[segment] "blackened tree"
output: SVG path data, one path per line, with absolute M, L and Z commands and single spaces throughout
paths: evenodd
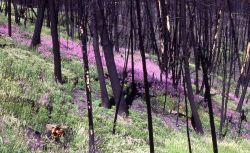
M 41 32 L 43 24 L 44 17 L 44 13 L 46 8 L 47 0 L 40 0 L 38 3 L 38 15 L 36 20 L 35 27 L 31 43 L 31 47 L 34 47 L 38 45 L 39 43 L 40 45 L 41 39 Z
M 12 34 L 11 23 L 11 0 L 8 0 L 8 10 L 7 8 L 8 12 L 8 34 L 11 38 Z
M 124 99 L 124 98 L 123 94 L 120 99 L 121 87 L 120 82 L 119 80 L 117 70 L 114 59 L 113 46 L 112 42 L 110 41 L 109 34 L 107 28 L 103 11 L 103 5 L 101 1 L 99 0 L 93 0 L 93 6 L 95 10 L 96 14 L 94 14 L 94 17 L 96 17 L 97 25 L 98 31 L 100 35 L 101 40 L 101 44 L 103 48 L 105 58 L 108 71 L 110 77 L 111 85 L 115 100 L 116 104 L 120 103 L 119 106 L 119 114 L 120 114 L 124 113 L 128 115 L 128 107 Z
M 146 60 L 144 47 L 142 33 L 142 29 L 141 14 L 141 10 L 140 5 L 141 7 L 139 0 L 136 0 L 136 8 L 137 16 L 138 28 L 139 42 L 139 46 L 142 59 L 143 75 L 144 81 L 145 97 L 147 106 L 148 124 L 149 139 L 150 149 L 150 153 L 154 153 L 154 145 L 153 128 L 152 121 L 151 106 L 149 90 L 149 86 L 147 73 Z
M 50 15 L 51 21 L 51 31 L 53 47 L 54 63 L 54 73 L 55 81 L 61 83 L 62 83 L 61 63 L 60 51 L 60 47 L 58 35 L 58 30 L 57 26 L 58 22 L 58 14 L 56 10 L 55 1 L 56 0 L 50 0 L 48 4 L 49 4 Z

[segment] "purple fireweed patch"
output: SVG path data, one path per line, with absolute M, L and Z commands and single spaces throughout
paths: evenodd
M 173 77 L 169 73 L 168 76 L 167 81 L 163 72 L 162 79 L 162 83 L 160 80 L 161 71 L 157 63 L 150 59 L 146 59 L 146 63 L 149 83 L 153 83 L 152 84 L 151 90 L 159 92 L 164 92 L 167 84 L 167 91 L 169 95 L 178 96 L 184 97 L 184 89 L 182 85 L 177 86 L 177 89 L 174 89 L 171 77 Z M 71 39 L 60 38 L 60 50 L 62 58 L 70 59 L 74 58 L 79 59 L 82 63 L 82 46 L 80 41 L 71 40 Z M 12 38 L 17 42 L 23 45 L 29 46 L 31 42 L 32 34 L 22 30 L 18 27 L 13 25 L 12 28 Z M 51 36 L 41 36 L 41 45 L 38 45 L 37 50 L 40 54 L 46 58 L 49 58 L 53 56 L 52 47 L 53 45 Z M 135 80 L 138 82 L 143 82 L 143 72 L 141 56 L 139 51 L 134 52 L 134 60 L 135 68 L 134 66 L 135 74 Z M 125 58 L 125 48 L 120 48 L 120 53 L 114 53 L 114 58 L 118 72 L 121 74 L 124 68 Z M 87 47 L 88 51 L 88 55 L 89 63 L 95 65 L 95 59 L 93 45 L 90 41 Z M 8 36 L 8 25 L 0 25 L 0 36 Z M 213 101 L 213 108 L 214 112 L 218 117 L 220 114 L 220 106 Z M 131 59 L 129 57 L 127 70 L 128 74 L 128 81 L 131 81 Z M 100 50 L 101 58 L 103 65 L 106 66 L 103 50 L 100 45 Z M 233 93 L 229 93 L 229 98 L 237 103 L 239 100 Z M 194 95 L 195 102 L 203 102 L 203 97 L 199 95 Z M 228 109 L 227 116 L 236 116 L 237 112 L 232 110 Z M 246 133 L 243 133 L 242 136 L 250 139 L 250 135 Z M 216 94 L 220 94 L 220 92 L 214 89 L 210 91 Z M 139 88 L 140 92 L 144 92 L 143 85 Z M 195 83 L 195 81 L 192 77 L 191 83 Z M 250 124 L 245 125 L 249 130 Z M 238 118 L 234 118 L 235 121 Z M 201 80 L 198 81 L 201 82 Z
M 73 58 L 77 58 L 81 60 L 82 60 L 82 51 L 81 43 L 70 39 L 60 38 L 60 50 L 62 58 L 72 59 Z M 19 27 L 15 26 L 12 26 L 12 38 L 23 45 L 30 45 L 31 41 L 31 34 L 27 32 L 22 31 Z M 53 45 L 51 36 L 41 36 L 41 43 L 38 47 L 38 52 L 42 54 L 45 57 L 50 57 L 53 55 L 52 51 L 52 47 Z M 160 80 L 160 70 L 158 65 L 154 61 L 147 59 L 147 65 L 148 79 L 151 80 Z M 135 71 L 135 79 L 139 81 L 143 80 L 143 73 L 141 57 L 139 53 L 135 53 L 134 55 Z M 125 58 L 124 54 L 125 52 L 125 48 L 120 48 L 121 53 L 115 53 L 114 56 L 115 61 L 117 69 L 119 73 L 122 73 L 124 66 Z M 91 64 L 95 64 L 95 58 L 92 43 L 88 43 L 88 55 L 89 61 Z M 4 36 L 8 36 L 8 26 L 6 25 L 1 25 L 0 28 L 0 33 L 4 35 Z M 104 57 L 102 47 L 100 47 L 100 51 L 102 59 L 103 65 L 106 66 Z M 129 59 L 128 64 L 127 70 L 131 72 L 131 59 Z M 165 77 L 163 77 L 164 81 Z

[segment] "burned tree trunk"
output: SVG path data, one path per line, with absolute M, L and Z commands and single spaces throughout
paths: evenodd
M 221 94 L 222 98 L 221 111 L 220 116 L 220 120 L 219 133 L 219 137 L 222 138 L 222 130 L 224 126 L 225 120 L 226 115 L 225 117 L 224 114 L 225 104 L 226 88 L 227 72 L 227 53 L 225 41 L 226 43 L 227 39 L 225 39 L 223 47 L 223 56 L 224 60 L 223 67 L 223 83 L 222 96 Z
M 191 141 L 190 136 L 189 128 L 188 115 L 188 111 L 187 96 L 185 81 L 184 80 L 185 80 L 185 76 L 184 76 L 185 74 L 183 72 L 183 67 L 181 63 L 181 72 L 183 76 L 183 82 L 184 94 L 185 107 L 186 117 L 186 125 L 187 137 L 188 141 L 189 153 L 192 153 Z
M 16 2 L 16 0 L 13 0 L 13 4 L 15 17 L 15 23 L 20 24 L 20 19 L 19 21 L 20 17 L 19 19 L 19 14 Z
M 137 19 L 138 24 L 138 28 L 139 44 L 140 51 L 142 59 L 143 75 L 144 81 L 145 95 L 147 107 L 148 123 L 149 140 L 150 148 L 150 153 L 154 153 L 154 146 L 153 129 L 152 120 L 151 109 L 151 105 L 149 91 L 149 86 L 147 73 L 146 60 L 144 47 L 142 33 L 141 13 L 140 3 L 139 0 L 136 0 Z
M 131 45 L 130 43 L 131 47 L 131 73 L 132 83 L 132 87 L 133 93 L 135 92 L 135 88 L 136 88 L 135 84 L 134 71 L 134 29 L 133 16 L 134 12 L 133 14 L 133 0 L 130 0 L 130 37 Z
M 35 27 L 31 43 L 31 47 L 34 47 L 38 45 L 39 43 L 40 45 L 41 39 L 41 32 L 44 18 L 44 14 L 46 6 L 47 0 L 41 0 L 40 2 L 39 0 L 38 13 L 35 25 Z
M 250 60 L 248 56 L 248 66 L 244 67 L 246 68 L 246 73 L 247 71 L 245 78 L 243 82 L 244 82 L 243 87 L 242 93 L 240 99 L 239 104 L 238 102 L 237 109 L 235 109 L 239 112 L 241 112 L 243 104 L 247 91 L 248 85 L 249 85 L 250 77 L 250 67 L 249 69 L 250 65 Z M 250 43 L 249 43 L 247 48 L 247 52 L 250 52 Z
M 114 41 L 115 51 L 118 52 L 119 52 L 119 24 L 118 26 L 119 22 L 119 18 L 118 9 L 119 9 L 116 1 L 115 0 L 112 2 L 113 8 L 113 19 L 114 23 L 113 21 L 114 36 Z
M 89 130 L 89 153 L 93 153 L 95 152 L 95 148 L 94 127 L 93 118 L 92 103 L 91 94 L 90 81 L 89 64 L 88 60 L 87 43 L 87 14 L 83 15 L 84 3 L 83 2 L 79 4 L 81 5 L 79 8 L 80 22 L 81 23 L 80 28 L 80 33 L 82 45 L 83 64 L 84 66 L 84 75 L 86 94 L 87 100 L 88 112 Z
M 187 94 L 190 104 L 192 113 L 193 125 L 194 128 L 197 133 L 204 134 L 203 128 L 201 122 L 197 109 L 198 109 L 196 104 L 194 98 L 191 81 L 189 65 L 190 50 L 187 48 L 186 39 L 187 38 L 186 31 L 186 7 L 185 0 L 182 0 L 181 3 L 181 24 L 182 30 L 181 28 L 182 40 L 182 46 L 184 57 L 184 69 L 187 92 Z
M 107 90 L 106 85 L 104 74 L 103 65 L 100 53 L 99 46 L 99 40 L 98 33 L 97 22 L 96 17 L 93 17 L 93 20 L 91 22 L 91 29 L 93 40 L 93 46 L 94 50 L 95 58 L 97 69 L 99 82 L 100 84 L 101 96 L 102 102 L 102 106 L 106 108 L 111 108 L 111 104 L 110 104 Z M 93 10 L 92 9 L 93 15 L 95 10 Z
M 97 23 L 97 27 L 100 34 L 101 42 L 101 44 L 103 48 L 105 58 L 108 71 L 108 72 L 110 76 L 111 85 L 115 100 L 117 105 L 119 105 L 119 114 L 126 113 L 124 114 L 128 115 L 128 107 L 124 99 L 124 97 L 122 94 L 120 99 L 120 93 L 122 93 L 121 88 L 120 82 L 118 76 L 116 65 L 114 60 L 113 45 L 111 41 L 110 40 L 109 35 L 105 21 L 105 18 L 103 13 L 103 9 L 102 2 L 101 2 L 98 0 L 93 0 L 93 6 L 96 11 L 93 12 L 95 12 L 94 16 L 96 19 L 94 20 L 98 21 Z
M 61 65 L 60 48 L 58 34 L 58 30 L 57 26 L 58 22 L 58 13 L 56 12 L 55 1 L 56 0 L 50 0 L 48 4 L 49 4 L 49 9 L 51 21 L 51 31 L 53 47 L 54 63 L 54 71 L 55 81 L 61 83 L 62 83 Z
M 68 0 L 65 0 L 64 3 L 65 12 L 66 22 L 66 27 L 67 35 L 70 35 L 69 26 L 69 4 Z
M 217 143 L 216 132 L 215 128 L 214 119 L 212 103 L 210 91 L 210 88 L 208 74 L 208 66 L 205 64 L 208 63 L 208 60 L 205 59 L 207 58 L 203 56 L 202 58 L 203 58 L 202 62 L 203 76 L 204 83 L 205 87 L 205 96 L 204 98 L 207 102 L 208 103 L 209 115 L 210 122 L 211 132 L 213 147 L 213 149 L 214 153 L 218 153 L 218 148 Z
M 8 34 L 10 38 L 12 35 L 11 21 L 11 0 L 8 0 Z

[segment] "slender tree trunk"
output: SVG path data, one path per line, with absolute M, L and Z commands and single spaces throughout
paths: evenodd
M 97 22 L 96 17 L 93 17 L 93 20 L 91 22 L 91 29 L 93 37 L 93 45 L 95 57 L 96 65 L 97 67 L 98 77 L 100 85 L 101 94 L 102 102 L 102 106 L 106 108 L 111 108 L 111 104 L 110 104 L 107 90 L 105 80 L 104 74 L 102 61 L 99 48 L 99 40 L 98 33 Z M 92 10 L 93 13 L 96 10 Z
M 41 39 L 41 32 L 43 24 L 44 16 L 44 14 L 46 6 L 47 0 L 42 0 L 38 2 L 38 13 L 35 25 L 35 27 L 31 43 L 31 47 L 34 47 L 38 45 L 39 43 L 40 45 Z
M 188 108 L 187 99 L 187 95 L 185 81 L 184 82 L 185 78 L 185 74 L 183 72 L 183 67 L 181 64 L 181 71 L 183 76 L 183 80 L 184 94 L 185 104 L 186 118 L 186 123 L 187 137 L 188 141 L 189 153 L 192 153 L 191 141 L 190 136 L 189 130 L 188 115 Z
M 92 105 L 91 95 L 90 80 L 89 68 L 88 61 L 87 44 L 87 30 L 86 23 L 81 23 L 81 25 L 82 25 L 80 30 L 81 30 L 82 48 L 83 59 L 84 67 L 84 76 L 86 92 L 87 102 L 88 108 L 88 112 L 89 130 L 89 153 L 94 153 L 95 151 L 95 144 L 94 133 L 94 129 Z M 86 19 L 85 21 L 87 22 Z
M 49 9 L 47 9 L 47 15 L 46 13 L 47 17 L 47 19 L 46 22 L 47 20 L 46 24 L 47 28 L 50 28 L 51 24 L 51 18 Z
M 147 76 L 147 71 L 146 62 L 144 46 L 143 41 L 142 33 L 141 12 L 140 4 L 139 0 L 136 0 L 137 19 L 138 25 L 139 44 L 142 60 L 143 73 L 144 81 L 145 95 L 147 107 L 148 121 L 148 125 L 149 139 L 150 149 L 150 153 L 154 153 L 154 148 L 153 131 L 152 119 L 151 110 L 151 105 L 149 91 L 149 86 Z
M 245 77 L 242 73 L 242 71 L 237 82 L 236 88 L 235 91 L 235 96 L 238 97 L 239 97 L 240 88 L 244 81 Z M 245 59 L 246 61 L 244 61 L 244 62 L 241 69 L 242 70 L 244 71 L 245 69 L 245 64 L 247 61 L 249 59 Z M 250 20 L 249 18 L 248 29 L 248 33 L 250 33 Z M 250 54 L 248 52 L 247 51 L 246 55 Z
M 1 14 L 3 10 L 2 7 L 3 9 L 2 4 L 3 4 L 2 0 L 0 2 L 0 10 Z
M 249 70 L 250 65 L 250 61 L 248 58 L 248 66 L 246 66 L 247 70 L 246 70 L 247 72 L 244 82 L 243 88 L 239 103 L 238 102 L 237 109 L 235 109 L 239 112 L 241 112 L 242 108 L 246 93 L 247 93 L 247 89 L 249 84 L 250 78 L 250 68 Z M 250 52 L 250 42 L 247 50 L 247 52 Z
M 229 93 L 230 91 L 232 78 L 233 72 L 233 67 L 235 60 L 234 62 L 235 52 L 231 50 L 230 51 L 231 53 L 230 54 L 231 58 L 230 56 L 230 64 L 229 71 L 228 80 L 226 94 L 225 104 L 224 111 L 224 119 L 226 118 L 227 114 L 227 106 L 229 97 Z M 226 41 L 225 41 L 227 44 L 228 40 L 228 33 L 227 35 L 228 31 L 226 27 L 226 33 L 225 31 L 226 35 Z
M 220 120 L 219 133 L 219 137 L 222 138 L 222 130 L 224 126 L 225 120 L 224 112 L 225 106 L 225 99 L 226 93 L 225 95 L 226 88 L 227 72 L 227 52 L 225 44 L 224 43 L 223 48 L 224 46 L 223 53 L 224 62 L 223 65 L 224 63 L 223 68 L 224 66 L 223 71 L 224 71 L 223 74 L 223 82 L 222 97 L 222 104 L 221 109 Z
M 243 90 L 241 95 L 240 100 L 237 106 L 237 109 L 235 109 L 239 112 L 241 112 L 243 105 L 244 100 L 246 95 L 248 86 L 249 85 L 250 75 L 250 71 L 247 75 L 247 77 L 245 81 L 247 82 L 244 84 Z
M 186 85 L 188 98 L 190 103 L 192 114 L 193 124 L 194 128 L 197 133 L 204 134 L 203 128 L 201 122 L 197 109 L 198 109 L 194 99 L 194 97 L 192 89 L 191 79 L 190 75 L 189 62 L 188 62 L 190 55 L 190 51 L 187 47 L 186 40 L 187 36 L 186 35 L 186 0 L 181 0 L 181 17 L 182 37 L 182 46 L 184 57 L 184 69 Z
M 134 15 L 133 10 L 133 5 L 134 7 L 133 2 L 133 0 L 130 0 L 130 6 L 131 4 L 130 9 L 130 27 L 131 25 L 130 29 L 131 27 L 130 31 L 131 45 L 130 43 L 131 47 L 131 67 L 132 79 L 132 83 L 133 93 L 136 87 L 135 86 L 134 70 L 134 25 L 133 20 L 134 22 L 133 17 L 133 13 Z
M 73 9 L 74 11 L 73 6 L 73 1 L 71 0 L 69 0 L 70 14 L 70 35 L 73 39 L 74 37 L 74 12 Z
M 198 50 L 195 46 L 194 48 L 194 52 L 195 60 L 195 82 L 196 90 L 196 94 L 199 94 L 199 73 L 200 63 L 200 59 L 199 55 Z
M 68 6 L 69 2 L 68 1 L 70 0 L 65 0 L 64 5 L 65 9 L 66 23 L 66 27 L 67 35 L 70 35 L 69 28 L 69 4 Z
M 88 33 L 87 29 L 88 21 L 88 12 L 89 6 L 88 6 L 86 1 L 78 0 L 78 17 L 80 26 L 79 29 L 80 37 L 82 44 L 82 55 L 83 59 L 84 75 L 87 103 L 89 128 L 88 130 L 89 134 L 89 153 L 95 153 L 95 138 L 94 129 L 93 116 L 92 105 L 91 88 L 90 83 L 91 85 L 90 78 L 89 66 L 88 55 L 87 45 L 88 37 Z
M 157 45 L 157 43 L 154 31 L 154 27 L 152 19 L 152 17 L 149 6 L 149 0 L 145 0 L 145 8 L 147 16 L 149 21 L 147 22 L 149 22 L 150 36 L 152 44 L 152 46 L 157 56 L 158 62 L 158 63 L 161 69 L 161 64 L 160 55 Z
M 119 114 L 126 113 L 124 114 L 128 115 L 128 107 L 124 99 L 124 97 L 122 94 L 120 102 L 119 99 L 121 91 L 121 87 L 116 67 L 115 60 L 114 62 L 113 46 L 109 38 L 109 35 L 105 21 L 104 15 L 103 12 L 103 7 L 100 1 L 101 0 L 93 0 L 94 4 L 93 6 L 96 11 L 95 12 L 94 17 L 96 17 L 97 25 L 97 27 L 100 33 L 101 41 L 101 45 L 103 46 L 104 54 L 108 71 L 108 72 L 110 76 L 111 85 L 115 100 L 117 105 L 119 105 Z
M 207 69 L 209 69 L 205 66 L 205 62 L 208 63 L 206 62 L 208 61 L 204 61 L 202 68 L 203 68 L 203 78 L 205 86 L 205 100 L 207 100 L 209 113 L 209 117 L 211 130 L 212 139 L 213 145 L 214 153 L 218 153 L 217 141 L 216 136 L 216 132 L 214 122 L 214 118 L 212 102 L 211 97 L 210 90 L 210 86 L 208 80 L 209 79 L 207 73 Z
M 240 112 L 241 112 L 243 104 L 247 90 L 249 84 L 250 78 L 250 59 L 248 56 L 247 58 L 249 59 L 246 59 L 246 64 L 247 62 L 248 66 L 245 66 L 245 70 L 246 74 L 245 80 L 241 82 L 244 82 L 243 89 L 240 99 L 240 100 L 237 107 L 237 111 Z M 246 52 L 249 56 L 250 52 L 250 20 L 249 18 L 248 33 L 248 44 Z
M 111 2 L 113 3 L 112 6 L 113 4 L 113 9 L 114 13 L 113 11 L 114 26 L 113 29 L 114 27 L 114 40 L 115 38 L 114 42 L 115 50 L 117 52 L 119 52 L 119 30 L 118 32 L 119 27 L 118 22 L 119 24 L 119 20 L 118 9 L 120 8 L 116 8 L 119 6 L 115 3 L 119 3 L 117 2 L 116 1 L 116 0 L 113 1 L 115 2 Z
M 19 15 L 18 8 L 17 7 L 16 0 L 13 0 L 13 4 L 15 17 L 15 23 L 20 24 Z
M 12 35 L 11 21 L 11 0 L 8 0 L 8 34 L 10 38 Z
M 214 153 L 218 153 L 218 148 L 217 143 L 216 132 L 215 128 L 214 119 L 212 103 L 210 91 L 210 88 L 208 74 L 208 68 L 205 63 L 208 63 L 208 60 L 204 60 L 207 58 L 203 56 L 202 64 L 203 74 L 203 78 L 205 86 L 205 97 L 204 97 L 208 104 L 209 114 L 210 122 L 211 134 L 212 138 L 213 148 Z
M 5 0 L 5 16 L 9 15 L 8 14 L 8 0 Z
M 239 71 L 241 67 L 240 54 L 239 56 L 238 43 L 238 37 L 236 36 L 235 25 L 233 21 L 232 14 L 231 15 L 232 11 L 231 4 L 230 5 L 230 0 L 227 0 L 227 3 L 229 12 L 229 16 L 231 28 L 231 31 L 230 31 L 232 34 L 234 46 L 234 53 L 236 56 L 238 64 L 239 69 Z
M 61 65 L 60 48 L 58 36 L 58 30 L 57 26 L 58 22 L 58 16 L 56 11 L 55 0 L 49 0 L 49 9 L 51 21 L 51 31 L 53 47 L 54 61 L 54 69 L 55 81 L 61 83 L 62 83 Z

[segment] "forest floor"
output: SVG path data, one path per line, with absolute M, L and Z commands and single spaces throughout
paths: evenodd
M 60 47 L 62 56 L 63 76 L 66 83 L 62 85 L 58 85 L 53 82 L 53 75 L 52 48 L 51 39 L 46 28 L 43 32 L 41 45 L 35 50 L 28 48 L 32 36 L 31 33 L 33 27 L 30 26 L 26 29 L 22 27 L 13 26 L 13 34 L 12 38 L 7 37 L 7 27 L 3 19 L 3 23 L 0 22 L 0 86 L 0 98 L 2 102 L 0 105 L 0 152 L 8 152 L 13 148 L 15 152 L 30 152 L 31 149 L 38 151 L 45 146 L 52 152 L 58 152 L 59 149 L 63 152 L 78 152 L 86 151 L 87 145 L 87 130 L 88 126 L 87 121 L 86 107 L 84 98 L 83 79 L 82 81 L 83 72 L 81 60 L 81 47 L 79 41 L 68 40 L 64 38 L 60 38 Z M 91 73 L 92 83 L 95 126 L 97 141 L 97 145 L 100 152 L 148 152 L 146 108 L 143 98 L 137 98 L 130 109 L 130 115 L 128 119 L 118 118 L 117 135 L 111 135 L 114 109 L 107 110 L 103 108 L 99 107 L 100 102 L 99 87 L 98 82 L 94 80 L 97 76 L 95 69 L 95 61 L 91 43 L 89 46 L 89 60 L 91 64 Z M 178 91 L 175 91 L 170 80 L 167 80 L 168 85 L 167 108 L 163 114 L 162 111 L 165 99 L 163 90 L 164 88 L 160 82 L 160 70 L 156 63 L 152 60 L 148 58 L 147 62 L 149 79 L 152 84 L 152 97 L 154 130 L 156 147 L 156 152 L 187 152 L 187 143 L 185 129 L 185 118 L 180 116 L 177 128 L 176 123 L 176 114 L 170 113 L 176 107 L 177 99 L 177 93 L 180 93 L 181 100 L 180 107 L 180 112 L 184 115 L 183 92 L 183 88 L 178 86 Z M 230 93 L 229 109 L 228 116 L 233 116 L 233 122 L 229 124 L 229 130 L 225 139 L 219 142 L 219 148 L 220 152 L 240 152 L 245 153 L 250 151 L 250 126 L 249 122 L 243 122 L 241 138 L 236 132 L 238 112 L 234 111 L 237 105 L 237 99 Z M 190 128 L 192 145 L 194 152 L 212 152 L 212 146 L 210 134 L 208 111 L 207 108 L 203 108 L 202 101 L 203 97 L 195 94 L 195 98 L 199 104 L 199 112 L 205 131 L 205 136 L 196 135 L 194 131 Z M 52 141 L 43 139 L 46 124 L 53 123 L 64 124 L 70 127 L 72 134 L 68 134 L 68 138 L 63 140 L 65 148 L 63 149 L 60 144 L 55 145 Z M 218 129 L 219 123 L 221 94 L 219 89 L 211 89 L 214 94 L 213 101 L 216 129 Z M 136 66 L 135 68 L 137 81 L 142 83 L 142 69 L 141 65 L 140 54 L 136 52 L 135 57 Z M 121 53 L 115 53 L 115 59 L 118 71 L 122 72 L 124 64 L 124 49 L 121 49 Z M 53 104 L 53 109 L 50 113 L 47 108 L 49 104 Z M 74 85 L 77 78 L 79 83 Z M 249 105 L 244 107 L 249 110 Z M 128 68 L 132 66 L 129 63 Z M 108 88 L 110 92 L 110 86 Z

